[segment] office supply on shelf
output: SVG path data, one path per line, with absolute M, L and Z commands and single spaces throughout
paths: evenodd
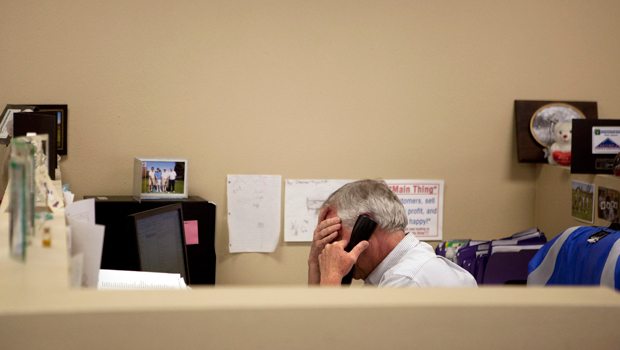
M 65 204 L 65 205 L 69 205 L 73 203 L 75 195 L 71 193 L 67 192 L 61 192 L 63 193 L 63 197 Z
M 529 262 L 542 246 L 541 244 L 538 245 L 505 245 L 496 247 L 492 247 L 485 265 L 484 274 L 482 283 L 486 285 L 495 284 L 501 285 L 508 284 L 526 284 L 527 278 L 527 271 Z
M 137 245 L 140 271 L 171 273 L 178 273 L 185 279 L 186 283 L 190 284 L 190 275 L 188 269 L 182 208 L 181 204 L 177 203 L 129 215 L 128 230 L 133 230 L 135 234 Z
M 9 178 L 11 179 L 9 188 L 10 198 L 10 254 L 13 259 L 24 262 L 26 258 L 26 247 L 34 235 L 34 219 L 35 197 L 34 174 L 34 160 L 33 156 L 34 150 L 32 143 L 26 137 L 19 137 L 11 139 L 11 157 L 9 161 Z
M 454 262 L 458 265 L 464 268 L 468 271 L 475 277 L 476 275 L 476 260 L 479 256 L 488 254 L 489 242 L 487 241 L 472 241 L 474 240 L 468 242 L 466 246 L 462 247 L 455 253 L 455 257 Z
M 528 264 L 531 259 L 547 240 L 545 235 L 536 228 L 532 228 L 502 239 L 491 241 L 486 256 L 480 258 L 481 262 L 479 266 L 483 267 L 483 271 L 478 271 L 482 275 L 481 284 L 526 284 Z
M 49 160 L 47 155 L 49 154 L 49 135 L 45 134 L 28 133 L 25 137 L 32 143 L 34 150 L 34 155 L 33 153 L 34 161 L 34 165 L 35 169 L 41 166 L 49 167 Z
M 68 217 L 67 222 L 71 232 L 71 241 L 70 245 L 72 257 L 82 255 L 82 259 L 78 258 L 73 262 L 77 265 L 77 270 L 82 272 L 80 285 L 84 287 L 89 287 L 93 288 L 97 286 L 99 268 L 100 268 L 104 238 L 104 226 L 90 224 L 86 222 L 78 221 Z
M 547 241 L 546 236 L 536 228 L 532 228 L 514 234 L 509 237 L 490 241 L 470 240 L 464 239 L 441 242 L 436 249 L 436 254 L 446 257 L 454 256 L 453 261 L 469 272 L 475 277 L 478 284 L 525 284 L 527 280 L 528 263 L 536 253 Z
M 54 186 L 52 179 L 48 175 L 48 169 L 43 165 L 35 169 L 34 177 L 37 188 L 39 192 L 43 197 L 43 199 L 48 207 L 52 212 L 56 212 L 64 208 L 64 197 L 59 189 Z
M 78 201 L 66 206 L 65 211 L 65 215 L 69 218 L 71 218 L 77 221 L 86 222 L 86 223 L 95 224 L 95 200 L 91 198 L 89 199 L 85 199 L 81 201 Z

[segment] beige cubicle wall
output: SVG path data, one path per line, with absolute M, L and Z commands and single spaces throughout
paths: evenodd
M 309 244 L 279 242 L 274 254 L 229 254 L 226 214 L 226 174 L 279 174 L 285 179 L 440 179 L 445 180 L 444 239 L 466 238 L 489 239 L 504 237 L 536 225 L 536 166 L 516 162 L 514 99 L 598 101 L 600 118 L 617 118 L 620 106 L 617 93 L 620 89 L 620 2 L 615 0 L 485 1 L 396 1 L 344 0 L 294 1 L 191 0 L 31 1 L 3 0 L 0 27 L 0 77 L 0 106 L 11 103 L 68 104 L 68 155 L 60 162 L 63 178 L 78 199 L 85 195 L 129 195 L 132 190 L 133 157 L 180 157 L 189 159 L 189 193 L 217 203 L 216 245 L 218 285 L 304 285 Z

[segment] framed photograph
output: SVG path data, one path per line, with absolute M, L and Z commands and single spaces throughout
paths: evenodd
M 517 144 L 518 158 L 519 162 L 542 163 L 547 162 L 544 156 L 544 149 L 550 147 L 554 142 L 553 126 L 557 123 L 570 121 L 576 119 L 598 119 L 597 102 L 557 101 L 545 101 L 515 100 L 515 112 L 517 132 Z
M 590 223 L 594 223 L 594 215 L 595 199 L 594 195 L 595 191 L 595 186 L 592 184 L 572 180 L 572 217 L 576 220 Z
M 12 138 L 13 118 L 14 114 L 24 111 L 33 111 L 35 107 L 32 105 L 23 105 L 7 104 L 2 114 L 0 122 L 0 144 L 8 144 L 10 141 L 11 136 Z
M 619 223 L 618 210 L 620 198 L 620 192 L 615 190 L 599 186 L 598 191 L 598 218 L 614 223 Z
M 145 199 L 178 198 L 188 198 L 188 182 L 187 184 L 188 159 L 182 158 L 134 158 L 134 172 L 133 197 L 138 200 Z
M 35 107 L 35 111 L 40 112 L 54 112 L 57 118 L 57 134 L 56 138 L 57 148 L 57 154 L 62 155 L 67 155 L 67 129 L 68 109 L 68 105 L 53 104 L 55 105 L 31 105 Z

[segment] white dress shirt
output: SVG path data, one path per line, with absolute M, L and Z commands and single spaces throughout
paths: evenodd
M 407 234 L 403 239 L 371 273 L 365 280 L 365 284 L 384 287 L 477 287 L 475 279 L 469 272 L 443 257 L 436 255 L 432 247 L 428 244 L 420 241 L 412 234 Z

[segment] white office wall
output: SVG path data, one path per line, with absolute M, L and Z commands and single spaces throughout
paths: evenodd
M 2 0 L 0 28 L 0 106 L 9 103 L 69 104 L 69 153 L 60 164 L 64 180 L 77 195 L 129 195 L 132 190 L 132 157 L 189 157 L 189 192 L 218 204 L 216 239 L 218 284 L 304 284 L 309 244 L 288 244 L 281 241 L 273 254 L 228 254 L 225 175 L 229 174 L 280 174 L 284 179 L 326 178 L 445 179 L 444 238 L 498 238 L 535 225 L 535 166 L 517 163 L 513 103 L 515 99 L 574 100 L 598 101 L 600 118 L 616 118 L 620 109 L 620 2 L 616 1 L 274 1 L 36 1 Z

